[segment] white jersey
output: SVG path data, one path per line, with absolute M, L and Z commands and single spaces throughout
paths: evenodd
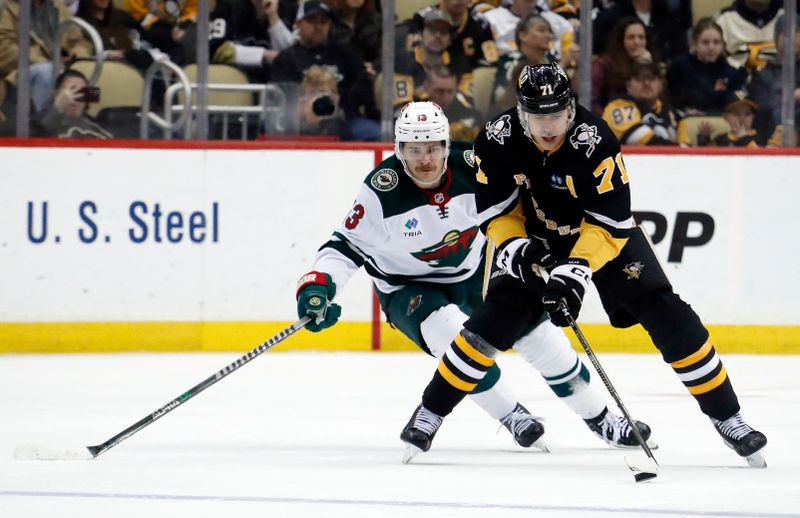
M 515 38 L 516 27 L 522 20 L 507 7 L 500 7 L 483 12 L 484 19 L 490 24 L 497 47 L 501 55 L 517 49 Z M 573 33 L 574 29 L 571 23 L 559 14 L 546 10 L 539 14 L 549 22 L 554 35 L 553 48 L 554 55 L 558 58 L 561 54 L 562 40 L 565 33 Z
M 472 150 L 458 145 L 452 145 L 443 185 L 438 189 L 424 190 L 415 185 L 404 171 L 402 164 L 394 155 L 384 161 L 367 176 L 359 191 L 351 209 L 341 226 L 317 253 L 313 269 L 330 274 L 339 291 L 362 265 L 374 281 L 378 290 L 384 293 L 392 293 L 412 282 L 451 284 L 470 278 L 483 264 L 484 237 L 480 230 L 474 195 L 476 180 Z

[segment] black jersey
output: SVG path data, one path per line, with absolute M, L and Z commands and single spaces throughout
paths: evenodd
M 578 105 L 574 122 L 561 144 L 551 151 L 543 151 L 525 135 L 515 109 L 504 112 L 487 123 L 475 140 L 475 157 L 479 169 L 476 202 L 484 233 L 498 246 L 512 237 L 531 236 L 547 241 L 559 258 L 576 257 L 586 259 L 595 271 L 619 254 L 634 225 L 630 207 L 630 193 L 627 174 L 617 138 L 602 119 Z

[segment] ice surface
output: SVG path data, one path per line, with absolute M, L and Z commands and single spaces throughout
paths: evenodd
M 657 480 L 637 485 L 623 458 L 632 451 L 612 450 L 591 434 L 582 422 L 551 394 L 539 376 L 515 353 L 502 354 L 498 360 L 521 402 L 535 414 L 544 416 L 549 454 L 515 447 L 507 431 L 467 400 L 447 418 L 430 451 L 404 466 L 400 462 L 403 446 L 398 438 L 436 364 L 422 353 L 283 353 L 277 347 L 96 459 L 85 461 L 27 461 L 12 458 L 16 446 L 29 443 L 91 445 L 105 441 L 234 360 L 237 354 L 153 354 L 0 356 L 0 518 L 282 517 L 415 518 L 442 517 L 742 517 L 800 517 L 800 356 L 722 356 L 737 391 L 746 421 L 768 434 L 767 470 L 751 469 L 726 446 L 668 366 L 656 355 L 600 355 L 600 359 L 633 416 L 650 424 L 659 447 L 654 453 L 661 467 Z

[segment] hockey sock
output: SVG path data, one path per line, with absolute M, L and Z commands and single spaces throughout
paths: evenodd
M 476 334 L 463 330 L 455 339 L 441 359 L 432 379 L 423 393 L 422 403 L 425 408 L 442 417 L 449 415 L 453 409 L 468 393 L 472 392 L 494 363 L 493 358 L 487 355 L 491 353 L 492 348 Z
M 725 420 L 738 412 L 740 408 L 736 395 L 723 365 L 710 341 L 706 341 L 697 351 L 679 360 L 671 362 L 671 366 L 688 390 L 696 399 L 703 413 L 716 420 Z
M 476 388 L 470 395 L 470 399 L 480 406 L 483 410 L 496 419 L 501 419 L 513 411 L 516 407 L 517 401 L 510 387 L 503 378 L 498 378 L 490 389 L 478 393 L 477 390 L 481 387 Z M 493 367 L 484 379 L 488 378 L 495 367 Z
M 597 417 L 607 408 L 607 402 L 603 394 L 590 384 L 590 373 L 571 346 L 564 332 L 549 321 L 544 321 L 528 334 L 517 342 L 514 347 L 526 361 L 539 371 L 552 391 L 583 420 Z

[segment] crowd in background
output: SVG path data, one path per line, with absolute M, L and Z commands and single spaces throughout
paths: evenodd
M 578 101 L 602 116 L 624 144 L 751 146 L 781 145 L 781 61 L 786 51 L 800 56 L 800 30 L 793 49 L 784 49 L 782 0 L 735 0 L 712 16 L 693 22 L 692 0 L 595 0 L 592 15 L 592 70 L 578 69 L 579 0 L 433 0 L 408 19 L 397 21 L 393 93 L 395 110 L 411 100 L 431 100 L 441 105 L 450 120 L 454 139 L 472 140 L 491 115 L 515 106 L 515 82 L 524 65 L 560 61 L 577 91 L 581 75 L 591 75 L 592 98 Z M 239 68 L 253 84 L 294 85 L 297 98 L 291 108 L 298 134 L 337 139 L 374 141 L 380 139 L 382 20 L 379 0 L 217 0 L 210 6 L 209 63 Z M 114 133 L 87 115 L 92 93 L 86 77 L 77 71 L 54 74 L 54 61 L 59 69 L 92 54 L 91 44 L 79 28 L 71 26 L 61 40 L 61 55 L 52 56 L 58 23 L 75 15 L 96 29 L 103 42 L 105 60 L 124 62 L 142 73 L 157 59 L 168 59 L 180 66 L 190 65 L 196 56 L 198 0 L 33 0 L 30 43 L 30 86 L 33 135 L 105 138 Z M 17 90 L 19 0 L 0 0 L 0 136 L 13 136 Z M 800 87 L 793 93 L 800 101 Z

